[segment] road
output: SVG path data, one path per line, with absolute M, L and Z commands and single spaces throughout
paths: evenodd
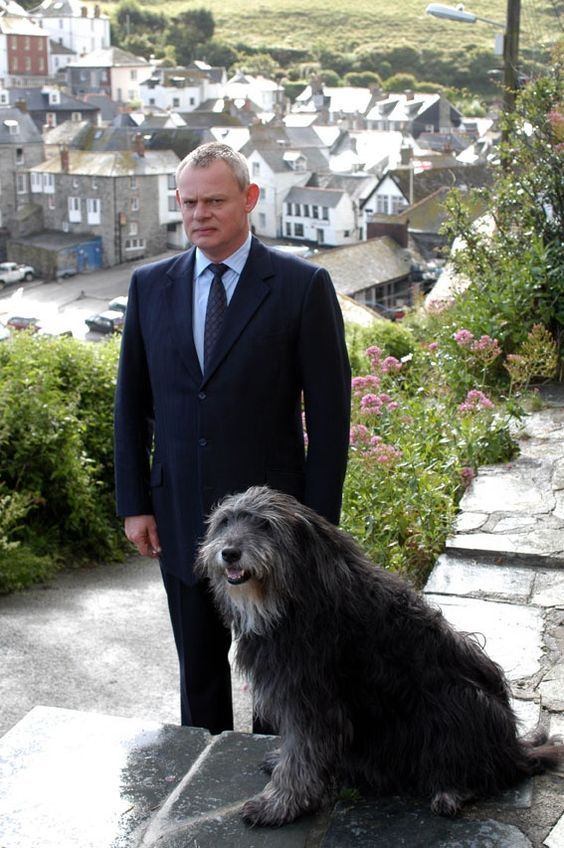
M 109 300 L 117 296 L 127 294 L 129 281 L 134 268 L 166 256 L 174 255 L 177 251 L 172 250 L 166 253 L 153 257 L 53 282 L 44 282 L 37 280 L 6 287 L 0 294 L 0 321 L 4 323 L 12 316 L 34 317 L 47 329 L 70 330 L 76 338 L 97 341 L 105 338 L 97 333 L 90 332 L 84 322 L 89 315 L 106 310 Z

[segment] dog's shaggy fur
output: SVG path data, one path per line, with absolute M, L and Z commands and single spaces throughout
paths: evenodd
M 434 813 L 456 815 L 463 801 L 492 794 L 558 763 L 563 748 L 539 732 L 530 740 L 519 739 L 504 674 L 471 637 L 455 632 L 441 614 L 398 577 L 372 564 L 350 537 L 292 498 L 260 486 L 241 494 L 227 497 L 212 514 L 198 561 L 199 574 L 208 576 L 220 611 L 238 637 L 237 663 L 251 680 L 259 713 L 280 730 L 281 746 L 267 759 L 272 778 L 263 791 L 245 803 L 242 816 L 249 824 L 280 825 L 317 808 L 331 797 L 338 781 L 362 780 L 382 792 L 409 792 L 429 798 Z

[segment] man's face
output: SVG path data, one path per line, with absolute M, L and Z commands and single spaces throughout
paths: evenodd
M 201 249 L 207 257 L 215 262 L 223 261 L 243 244 L 249 232 L 248 215 L 257 203 L 259 195 L 259 187 L 252 183 L 245 189 L 241 189 L 233 173 L 227 164 L 220 160 L 216 160 L 206 167 L 185 167 L 180 174 L 176 193 L 177 201 L 181 210 L 185 231 L 190 241 Z

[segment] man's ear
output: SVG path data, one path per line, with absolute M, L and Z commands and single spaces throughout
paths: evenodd
M 260 195 L 260 189 L 258 185 L 254 183 L 250 183 L 246 191 L 246 196 L 245 211 L 249 213 L 254 209 L 259 199 Z

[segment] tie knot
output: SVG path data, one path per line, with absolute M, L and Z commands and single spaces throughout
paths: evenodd
M 217 277 L 221 279 L 224 273 L 229 270 L 228 266 L 223 263 L 209 263 L 208 268 L 213 272 L 214 278 Z

